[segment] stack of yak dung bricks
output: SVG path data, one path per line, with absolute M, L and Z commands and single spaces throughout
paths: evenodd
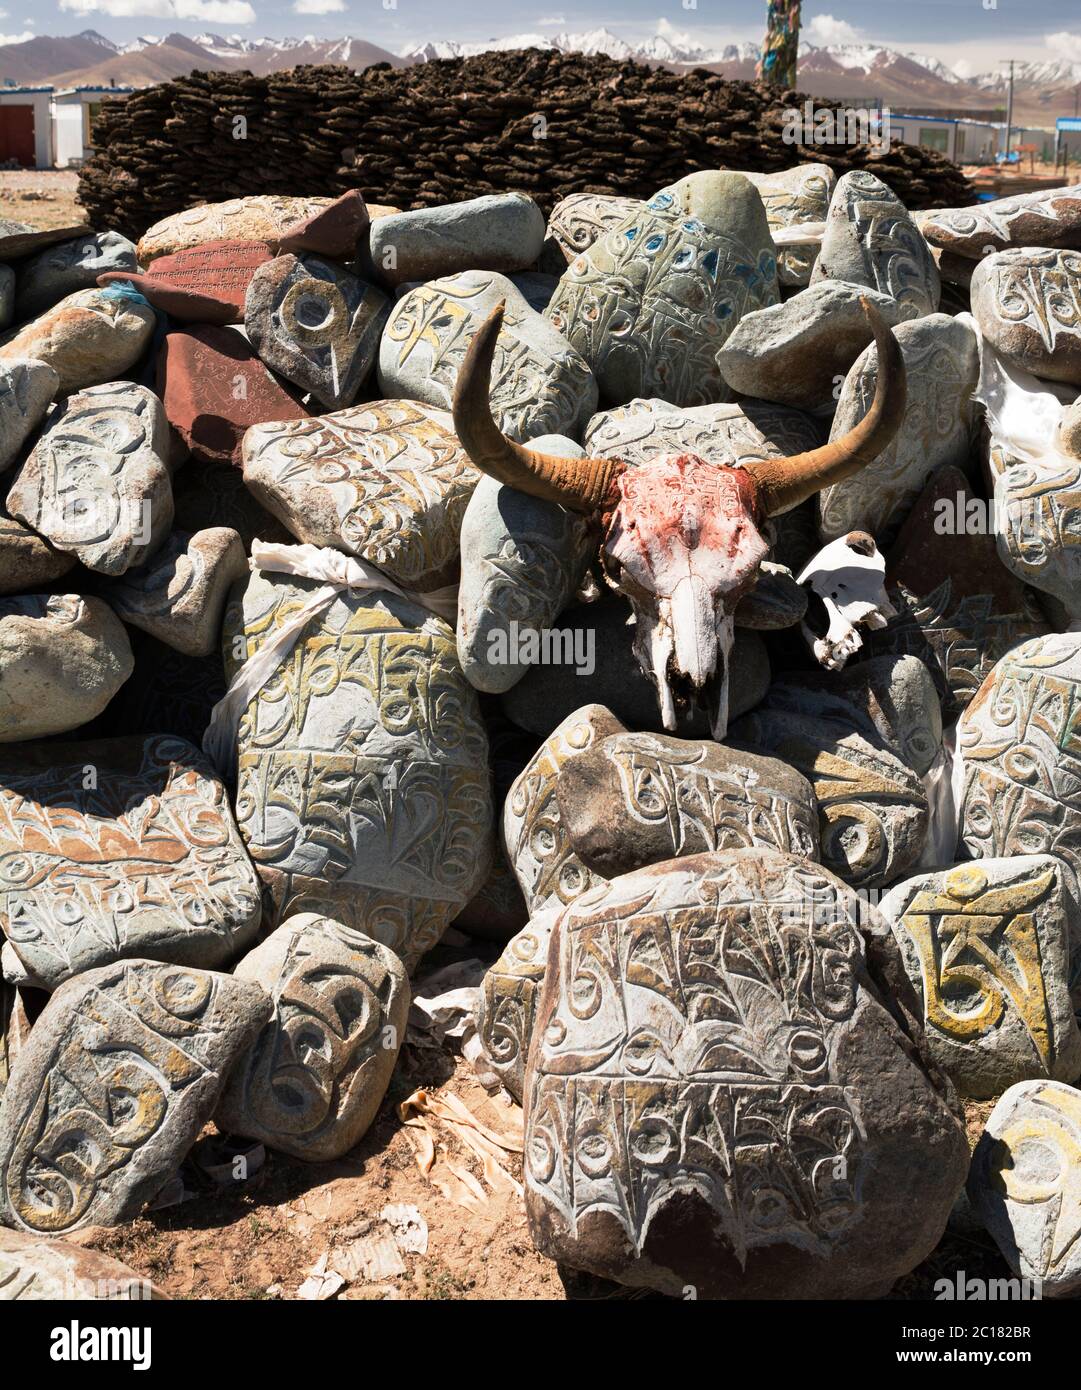
M 340 66 L 304 67 L 263 77 L 234 72 L 196 73 L 106 104 L 95 130 L 96 151 L 83 168 L 79 194 L 92 222 L 136 235 L 152 222 L 201 200 L 217 201 L 248 193 L 332 195 L 357 187 L 370 202 L 417 208 L 514 188 L 530 193 L 548 212 L 558 199 L 575 192 L 615 192 L 644 198 L 695 168 L 728 168 L 766 172 L 790 166 L 794 156 L 831 165 L 838 172 L 870 168 L 912 209 L 971 203 L 972 190 L 955 166 L 935 152 L 900 144 L 881 154 L 867 146 L 792 146 L 781 139 L 785 112 L 804 107 L 805 97 L 723 79 L 703 70 L 682 74 L 596 56 L 523 50 L 415 65 L 398 71 L 381 64 L 359 74 Z

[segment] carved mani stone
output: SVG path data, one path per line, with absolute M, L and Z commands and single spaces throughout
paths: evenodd
M 537 1249 L 554 1259 L 628 1285 L 699 1298 L 879 1297 L 935 1247 L 965 1176 L 968 1154 L 963 1128 L 882 999 L 865 960 L 858 898 L 825 870 L 771 850 L 738 850 L 652 866 L 597 888 L 558 914 L 535 1021 L 527 1077 L 524 1179 L 528 1221 Z
M 923 1005 L 923 1023 L 932 1056 L 964 1095 L 978 1099 L 994 1098 L 1016 1082 L 1044 1077 L 1073 1082 L 1081 1071 L 1081 1036 L 1075 1020 L 1069 990 L 1071 943 L 1070 918 L 1077 912 L 1065 880 L 1066 868 L 1051 855 L 1019 855 L 1002 859 L 985 859 L 905 880 L 882 898 L 879 909 L 891 924 L 909 976 Z
M 810 276 L 811 285 L 827 280 L 864 285 L 913 308 L 920 317 L 937 311 L 940 297 L 940 277 L 933 256 L 919 228 L 892 190 L 872 173 L 856 169 L 840 176 L 830 204 L 821 249 Z
M 217 649 L 225 603 L 231 586 L 248 572 L 247 558 L 241 537 L 231 528 L 208 528 L 193 535 L 176 529 L 146 565 L 101 586 L 113 610 L 126 622 L 156 636 L 172 648 L 192 656 L 207 656 Z
M 449 585 L 457 577 L 460 528 L 469 498 L 480 477 L 454 435 L 451 415 L 416 401 L 375 401 L 311 420 L 274 422 L 252 426 L 243 438 L 243 479 L 254 497 L 301 541 L 346 551 L 375 565 L 401 585 L 419 593 Z
M 0 1228 L 0 1301 L 99 1301 L 164 1300 L 168 1296 L 150 1281 L 119 1261 L 98 1251 L 60 1240 L 45 1240 L 20 1232 Z
M 0 1218 L 15 1229 L 54 1235 L 92 1224 L 113 1225 L 134 1219 L 175 1172 L 212 1112 L 227 1072 L 271 1015 L 271 1001 L 262 988 L 227 975 L 132 959 L 92 970 L 63 984 L 50 999 L 14 1067 L 0 1118 Z
M 606 404 L 619 405 L 637 396 L 655 396 L 679 406 L 701 405 L 732 398 L 716 356 L 743 314 L 778 302 L 775 252 L 761 198 L 745 176 L 738 173 L 707 171 L 691 174 L 654 195 L 570 264 L 547 310 L 547 317 L 591 366 Z
M 811 860 L 818 860 L 818 814 L 814 793 L 806 778 L 781 761 L 731 749 L 709 741 L 693 741 L 642 732 L 610 735 L 569 761 L 556 778 L 556 799 L 570 847 L 588 868 L 608 879 L 647 865 L 707 851 L 754 847 L 775 849 Z
M 519 289 L 506 277 L 494 271 L 472 270 L 435 280 L 407 292 L 393 307 L 379 349 L 378 380 L 386 397 L 407 397 L 449 411 L 460 368 L 473 337 L 489 313 L 502 301 L 506 306 L 491 371 L 491 401 L 493 414 L 501 429 L 519 443 L 548 433 L 577 437 L 597 406 L 597 384 L 586 361 L 546 317 L 533 310 Z
M 269 917 L 275 924 L 298 912 L 318 912 L 391 946 L 410 971 L 481 885 L 490 863 L 493 825 L 485 733 L 474 694 L 458 666 L 453 633 L 444 621 L 393 593 L 343 593 L 303 629 L 296 644 L 239 720 L 237 821 L 265 887 Z M 225 642 L 228 678 L 320 587 L 319 582 L 255 573 L 226 609 Z
M 1081 251 L 1024 248 L 999 251 L 980 260 L 973 273 L 971 287 L 972 312 L 985 337 L 1011 364 L 1040 377 L 1081 387 Z
M 511 192 L 420 208 L 381 219 L 372 229 L 370 239 L 371 259 L 382 282 L 393 287 L 412 281 L 427 281 L 466 270 L 492 270 L 505 273 L 528 269 L 539 257 L 545 233 L 544 216 L 536 202 L 525 193 Z
M 49 416 L 37 444 L 17 474 L 7 498 L 8 510 L 60 549 L 72 553 L 88 568 L 114 576 L 143 563 L 167 537 L 173 521 L 173 501 L 168 465 L 168 425 L 160 402 L 151 390 L 130 382 L 114 382 L 69 395 Z
M 352 404 L 373 365 L 390 306 L 385 294 L 344 269 L 317 257 L 283 254 L 256 270 L 246 292 L 244 321 L 248 338 L 265 363 L 332 411 Z
M 145 232 L 136 248 L 139 264 L 145 266 L 162 256 L 172 255 L 191 248 L 221 241 L 260 241 L 272 252 L 276 252 L 283 236 L 296 229 L 295 224 L 330 207 L 335 200 L 325 197 L 289 197 L 277 195 L 256 195 L 196 206 L 158 221 Z
M 938 209 L 920 214 L 917 219 L 925 238 L 929 243 L 953 254 L 978 261 L 992 251 L 1016 247 L 1081 248 L 1081 184 L 1049 190 L 1043 189 L 958 209 Z
M 80 743 L 25 743 L 0 752 L 0 926 L 6 939 L 2 957 L 7 977 L 51 989 L 70 976 L 126 957 L 143 956 L 184 965 L 216 966 L 233 958 L 260 926 L 258 881 L 240 840 L 224 788 L 201 753 L 183 740 L 160 734 L 151 738 L 121 738 Z
M 968 1198 L 1010 1267 L 1021 1277 L 1039 1282 L 1039 1296 L 1075 1295 L 1081 1283 L 1081 1107 L 1081 1091 L 1057 1081 L 1031 1080 L 1012 1086 L 998 1099 L 974 1152 L 967 1187 Z
M 457 646 L 464 673 L 476 689 L 498 694 L 510 688 L 540 656 L 525 652 L 516 637 L 525 632 L 539 634 L 551 627 L 572 598 L 596 550 L 596 540 L 583 517 L 547 500 L 533 497 L 485 476 L 472 492 L 461 526 L 462 571 L 458 605 Z M 531 447 L 563 457 L 582 457 L 583 450 L 574 442 L 556 435 L 531 441 Z
M 405 970 L 395 954 L 381 943 L 316 914 L 301 914 L 286 921 L 237 965 L 234 977 L 261 985 L 273 999 L 274 1015 L 233 1070 L 214 1117 L 220 1130 L 254 1138 L 280 1151 L 308 1161 L 328 1161 L 347 1153 L 367 1131 L 385 1094 L 403 1040 L 409 1005 L 409 989 Z
M 1002 564 L 1022 581 L 1060 601 L 1071 619 L 1081 618 L 1081 459 L 1063 451 L 1049 452 L 1039 459 L 1017 457 L 1003 441 L 992 436 L 989 441 L 988 470 L 994 482 L 997 551 Z
M 504 803 L 502 831 L 506 855 L 515 872 L 530 912 L 534 913 L 553 896 L 561 904 L 569 903 L 599 880 L 574 853 L 561 820 L 555 787 L 563 767 L 609 735 L 627 732 L 623 724 L 603 705 L 589 704 L 569 715 L 547 738 L 514 781 Z
M 552 929 L 563 904 L 557 902 L 535 914 L 521 931 L 508 942 L 502 954 L 484 976 L 477 1006 L 477 1031 L 493 1069 L 512 1096 L 521 1103 L 525 1089 L 525 1070 L 540 989 L 543 984 Z
M 885 546 L 884 532 L 902 523 L 934 469 L 946 464 L 967 465 L 974 433 L 976 405 L 972 397 L 980 373 L 976 336 L 966 324 L 945 314 L 933 314 L 900 324 L 893 330 L 906 367 L 907 401 L 903 423 L 886 448 L 855 476 L 827 488 L 818 494 L 821 539 L 828 542 L 856 529 L 868 531 Z M 857 360 L 846 377 L 830 433 L 831 441 L 840 438 L 866 415 L 875 391 L 878 372 L 877 348 L 872 344 Z
M 882 887 L 914 868 L 922 853 L 928 824 L 928 796 L 920 778 L 878 739 L 870 740 L 849 720 L 764 708 L 745 717 L 730 729 L 730 742 L 782 760 L 808 778 L 818 802 L 821 862 L 846 882 L 866 889 Z
M 39 595 L 0 599 L 0 745 L 70 731 L 101 713 L 132 672 L 134 663 L 125 627 L 102 600 L 73 594 Z
M 562 276 L 568 265 L 591 247 L 597 239 L 643 209 L 642 203 L 635 199 L 605 194 L 578 193 L 567 196 L 556 203 L 550 216 L 540 260 L 541 268 L 558 277 Z
M 958 723 L 957 746 L 963 759 L 964 783 L 959 817 L 961 842 L 976 859 L 1028 854 L 1053 854 L 1065 862 L 1076 877 L 1081 871 L 1081 760 L 1078 756 L 1077 723 L 1081 705 L 1081 633 L 1048 634 L 1016 646 L 997 662 Z
M 758 190 L 765 208 L 770 231 L 825 221 L 836 182 L 836 174 L 827 164 L 802 163 L 791 169 L 771 174 L 746 173 L 746 177 Z M 819 250 L 817 244 L 787 246 L 779 250 L 777 261 L 779 283 L 783 285 L 803 287 L 807 284 Z
M 626 404 L 594 415 L 587 426 L 583 444 L 588 454 L 619 458 L 636 467 L 666 453 L 691 453 L 720 466 L 737 466 L 751 459 L 785 457 L 816 448 L 825 441 L 820 423 L 800 411 L 766 401 L 746 399 L 740 402 L 677 407 L 658 399 L 633 399 Z
M 881 631 L 868 634 L 868 650 L 918 655 L 934 676 L 947 717 L 963 710 L 999 658 L 1019 642 L 1047 631 L 1047 623 L 1030 591 L 999 562 L 994 537 L 983 528 L 969 525 L 969 511 L 975 501 L 977 517 L 986 515 L 964 474 L 952 465 L 939 469 L 929 480 L 887 554 L 886 591 L 897 613 Z

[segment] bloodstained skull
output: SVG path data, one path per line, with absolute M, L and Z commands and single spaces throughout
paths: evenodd
M 497 305 L 473 339 L 457 380 L 453 405 L 455 429 L 473 464 L 502 483 L 593 517 L 601 532 L 600 561 L 609 584 L 629 599 L 636 619 L 635 655 L 656 686 L 664 727 L 675 731 L 679 714 L 695 703 L 709 708 L 713 736 L 721 740 L 727 731 L 729 670 L 736 603 L 755 585 L 769 546 L 758 529 L 765 520 L 788 510 L 867 465 L 890 443 L 903 418 L 906 401 L 905 369 L 898 344 L 871 303 L 860 299 L 876 340 L 879 368 L 874 398 L 865 417 L 841 439 L 794 457 L 748 460 L 735 467 L 713 464 L 694 454 L 662 455 L 634 469 L 617 459 L 563 458 L 535 451 L 504 437 L 492 418 L 489 400 L 490 372 L 504 307 Z

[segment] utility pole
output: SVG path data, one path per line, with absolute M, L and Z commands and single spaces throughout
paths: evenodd
M 1014 59 L 1005 60 L 1009 62 L 1006 126 L 1004 155 L 1008 155 L 1010 150 L 1014 89 Z

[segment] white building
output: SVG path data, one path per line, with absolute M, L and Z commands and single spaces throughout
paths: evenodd
M 958 164 L 983 164 L 992 162 L 1002 143 L 1002 128 L 993 123 L 962 118 L 949 118 L 895 113 L 891 111 L 888 116 L 890 140 L 937 150 Z
M 54 89 L 50 86 L 35 87 L 10 85 L 0 87 L 0 166 L 13 162 L 23 168 L 51 168 L 53 147 L 51 106 Z
M 56 167 L 64 168 L 81 163 L 93 149 L 91 135 L 92 125 L 104 102 L 128 95 L 134 88 L 118 86 L 88 86 L 65 89 L 56 92 L 53 98 L 53 161 Z

